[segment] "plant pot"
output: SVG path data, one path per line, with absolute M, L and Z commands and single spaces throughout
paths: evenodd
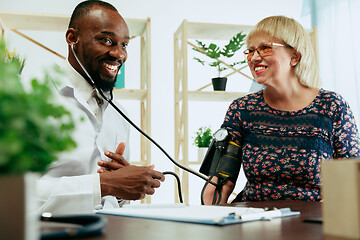
M 225 91 L 226 87 L 227 79 L 226 77 L 215 77 L 217 78 L 212 78 L 212 82 L 214 91 Z
M 198 160 L 201 164 L 202 163 L 205 157 L 206 153 L 208 149 L 208 147 L 198 147 Z
M 40 232 L 39 223 L 40 219 L 38 209 L 39 211 L 38 203 L 36 197 L 36 181 L 39 175 L 34 173 L 27 173 L 22 175 L 6 175 L 0 176 L 0 191 L 2 192 L 0 200 L 0 208 L 1 216 L 0 220 L 1 232 L 1 239 L 10 239 L 14 240 L 18 239 L 29 240 L 36 240 L 40 239 Z

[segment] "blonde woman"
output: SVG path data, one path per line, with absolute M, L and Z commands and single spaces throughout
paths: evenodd
M 265 89 L 236 100 L 229 107 L 222 127 L 228 131 L 231 140 L 240 146 L 242 150 L 242 165 L 248 181 L 244 189 L 234 201 L 256 201 L 289 199 L 298 200 L 317 201 L 321 200 L 320 183 L 320 162 L 326 159 L 360 156 L 360 143 L 358 131 L 352 112 L 347 102 L 337 93 L 321 89 L 319 76 L 312 45 L 309 36 L 300 24 L 293 19 L 283 16 L 273 16 L 261 20 L 250 33 L 247 38 L 247 49 L 245 53 L 251 73 L 258 83 L 264 85 Z M 234 190 L 235 183 L 227 180 L 221 190 L 221 203 L 226 203 L 230 194 Z M 215 187 L 209 184 L 204 191 L 204 203 L 210 205 L 213 201 Z M 216 176 L 211 181 L 217 181 Z

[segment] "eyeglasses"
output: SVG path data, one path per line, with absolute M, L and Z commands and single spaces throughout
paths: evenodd
M 247 59 L 247 61 L 250 61 L 253 56 L 256 50 L 256 52 L 260 55 L 258 56 L 263 57 L 268 56 L 272 54 L 273 46 L 280 46 L 287 47 L 289 46 L 277 43 L 268 43 L 263 45 L 262 45 L 254 49 L 246 49 L 244 52 L 245 56 Z

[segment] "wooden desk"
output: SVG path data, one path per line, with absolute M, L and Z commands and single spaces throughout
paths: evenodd
M 103 231 L 103 235 L 93 238 L 89 238 L 89 240 L 111 239 L 148 240 L 174 240 L 178 239 L 185 240 L 193 239 L 198 240 L 220 240 L 239 239 L 262 240 L 297 240 L 305 240 L 309 239 L 313 240 L 322 239 L 331 240 L 335 238 L 324 238 L 322 230 L 322 225 L 317 223 L 304 223 L 303 220 L 309 218 L 317 218 L 321 217 L 321 203 L 317 202 L 291 201 L 276 201 L 272 202 L 256 202 L 235 204 L 236 206 L 255 207 L 278 207 L 276 208 L 290 207 L 294 211 L 300 211 L 301 215 L 291 217 L 276 219 L 269 221 L 260 221 L 224 226 L 216 226 L 164 221 L 105 215 L 109 222 Z

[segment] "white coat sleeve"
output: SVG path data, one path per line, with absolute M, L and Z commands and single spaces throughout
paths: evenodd
M 68 177 L 66 176 L 58 178 L 45 176 L 38 180 L 37 193 L 38 199 L 41 205 L 40 212 L 50 212 L 54 214 L 71 214 L 90 213 L 94 212 L 94 207 L 100 204 L 100 198 L 98 195 L 98 201 L 94 203 L 94 184 L 99 174 L 87 174 L 89 175 L 72 176 Z

